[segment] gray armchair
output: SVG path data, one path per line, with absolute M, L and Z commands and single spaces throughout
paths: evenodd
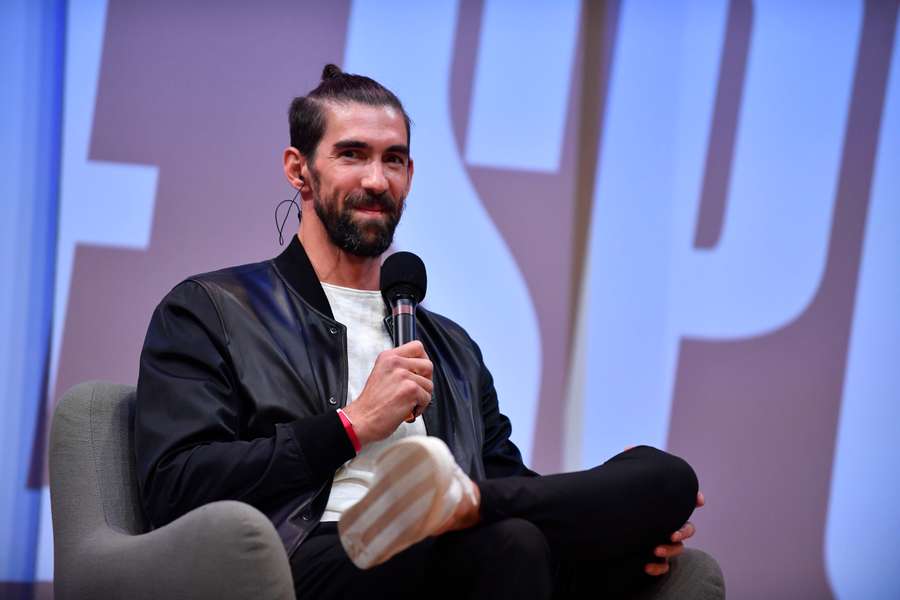
M 237 501 L 219 501 L 202 506 L 161 528 L 148 532 L 140 504 L 133 455 L 133 421 L 134 387 L 93 381 L 75 386 L 65 394 L 54 413 L 49 455 L 55 566 L 55 596 L 58 600 L 73 599 L 236 599 L 257 598 L 294 600 L 291 570 L 282 543 L 268 518 L 252 506 Z M 725 597 L 724 580 L 716 561 L 701 551 L 690 549 L 672 563 L 672 574 L 641 594 L 640 600 L 672 600 L 684 598 L 715 600 Z
M 133 421 L 134 387 L 93 381 L 76 386 L 65 394 L 54 413 L 49 454 L 51 499 L 54 536 L 55 590 L 56 599 L 120 598 L 139 599 L 176 598 L 225 599 L 267 598 L 293 600 L 294 594 L 290 567 L 282 543 L 268 518 L 248 504 L 234 501 L 217 501 L 194 510 L 165 526 L 148 533 L 139 500 L 133 453 Z

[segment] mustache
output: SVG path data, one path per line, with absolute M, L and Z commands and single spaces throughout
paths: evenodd
M 362 192 L 352 194 L 347 196 L 344 203 L 345 209 L 375 209 L 394 214 L 397 210 L 397 202 L 386 192 L 377 195 L 371 193 Z

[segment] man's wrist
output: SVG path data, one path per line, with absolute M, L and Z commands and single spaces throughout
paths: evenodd
M 356 405 L 356 400 L 341 409 L 343 412 L 352 423 L 353 429 L 362 447 L 371 442 L 376 441 L 370 434 L 367 424 L 367 420 L 368 416 L 366 412 Z
M 343 409 L 338 409 L 337 412 L 349 439 L 357 455 L 361 449 L 361 444 L 356 432 L 352 421 Z

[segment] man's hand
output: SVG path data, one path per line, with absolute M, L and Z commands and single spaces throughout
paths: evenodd
M 473 482 L 469 482 L 471 485 L 471 493 L 464 493 L 454 512 L 447 519 L 432 535 L 436 537 L 448 532 L 471 528 L 478 524 L 480 520 L 480 504 L 481 498 L 480 489 L 477 484 Z
M 351 422 L 361 445 L 387 438 L 411 413 L 416 416 L 422 413 L 430 402 L 433 389 L 432 375 L 433 367 L 420 341 L 413 341 L 396 348 L 384 351 L 378 356 L 364 388 L 359 396 L 343 410 Z
M 661 544 L 654 549 L 654 555 L 659 558 L 664 559 L 660 562 L 653 562 L 646 564 L 644 569 L 647 574 L 653 576 L 659 576 L 663 575 L 669 571 L 669 559 L 673 558 L 683 553 L 684 549 L 684 541 L 693 536 L 695 532 L 695 526 L 690 522 L 688 522 L 670 536 L 671 543 L 667 544 Z M 697 509 L 705 505 L 705 499 L 702 492 L 698 492 L 696 503 Z

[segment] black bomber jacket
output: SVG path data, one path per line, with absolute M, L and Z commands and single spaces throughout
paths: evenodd
M 152 526 L 159 527 L 205 503 L 228 499 L 244 501 L 260 509 L 272 520 L 290 556 L 319 521 L 326 505 L 335 471 L 355 454 L 335 409 L 346 404 L 348 370 L 345 327 L 334 319 L 326 297 L 302 245 L 295 235 L 287 248 L 275 259 L 191 277 L 175 287 L 154 310 L 141 355 L 135 414 L 135 449 L 142 504 Z M 417 333 L 434 365 L 434 398 L 422 416 L 429 434 L 445 440 L 459 465 L 474 479 L 535 474 L 524 466 L 518 448 L 510 441 L 511 423 L 499 410 L 494 386 L 477 345 L 458 324 L 420 307 L 417 313 Z

